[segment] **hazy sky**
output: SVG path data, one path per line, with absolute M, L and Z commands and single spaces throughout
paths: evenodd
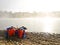
M 47 12 L 56 11 L 60 11 L 60 0 L 0 0 L 0 10 L 6 10 L 15 12 L 16 11 L 26 11 L 31 12 L 35 11 L 40 12 L 38 11 L 43 12 Z

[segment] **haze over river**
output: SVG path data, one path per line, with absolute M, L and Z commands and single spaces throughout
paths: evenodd
M 16 26 L 20 27 L 23 26 L 27 27 L 27 31 L 33 32 L 31 31 L 36 32 L 45 32 L 56 33 L 60 33 L 60 18 L 45 17 L 44 18 L 42 17 L 43 18 L 38 17 L 32 18 L 33 17 L 29 18 L 0 18 L 0 30 L 6 30 L 7 27 L 13 26 L 18 27 Z

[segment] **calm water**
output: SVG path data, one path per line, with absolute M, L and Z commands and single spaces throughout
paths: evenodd
M 0 30 L 3 30 L 10 26 L 13 26 L 18 27 L 16 26 L 20 27 L 24 25 L 24 26 L 28 28 L 27 31 L 31 31 L 32 33 L 32 31 L 37 32 L 47 32 L 60 33 L 60 19 L 58 18 L 50 18 L 52 19 L 48 18 L 50 19 L 44 18 L 45 19 L 41 18 L 0 18 Z

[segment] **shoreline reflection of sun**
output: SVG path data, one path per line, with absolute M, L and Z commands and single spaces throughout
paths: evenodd
M 44 17 L 36 17 L 26 18 L 26 19 L 31 21 L 32 22 L 33 20 L 34 25 L 36 22 L 37 26 L 38 26 L 42 25 L 40 23 L 44 24 L 43 25 L 42 29 L 43 28 L 42 32 L 43 31 L 44 32 L 53 33 L 53 25 L 55 18 L 48 16 Z
M 47 32 L 52 33 L 53 31 L 52 27 L 53 29 L 53 18 L 48 16 L 46 16 L 45 18 L 44 16 L 43 25 L 44 23 L 43 32 Z

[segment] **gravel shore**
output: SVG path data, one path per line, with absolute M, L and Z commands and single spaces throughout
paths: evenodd
M 57 34 L 53 33 L 53 34 L 42 32 L 38 33 L 32 32 L 27 32 L 27 37 L 24 39 L 18 39 L 18 38 L 13 40 L 9 39 L 11 40 L 7 40 L 3 37 L 0 37 L 0 45 L 60 45 L 60 34 Z

